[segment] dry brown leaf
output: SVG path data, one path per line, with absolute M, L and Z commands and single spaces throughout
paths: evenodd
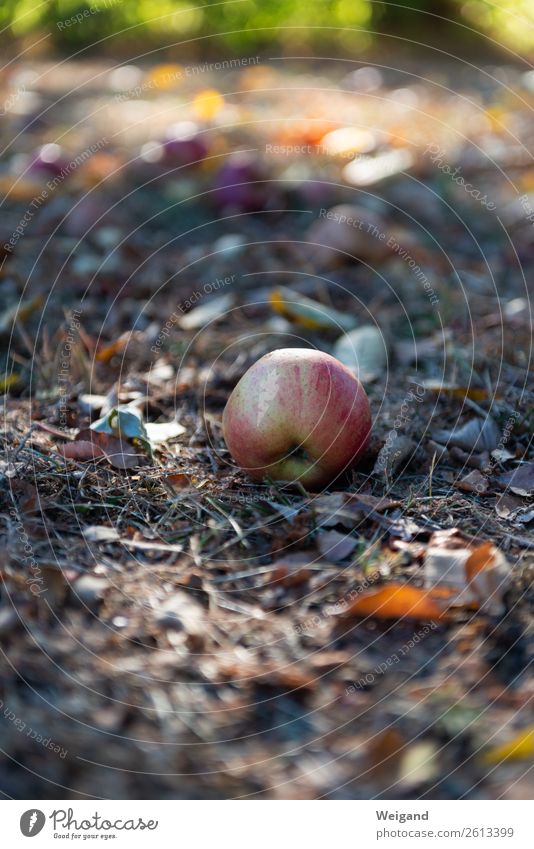
M 193 485 L 189 476 L 183 473 L 171 473 L 165 475 L 164 479 L 165 483 L 169 484 L 172 488 L 178 490 L 191 488 Z
M 323 531 L 318 534 L 317 543 L 318 548 L 321 554 L 325 556 L 331 561 L 335 563 L 343 560 L 351 554 L 357 545 L 357 539 L 348 535 L 342 534 L 334 530 Z
M 282 586 L 287 587 L 297 586 L 307 581 L 311 576 L 311 572 L 307 567 L 314 559 L 313 554 L 307 555 L 304 552 L 294 553 L 272 563 L 273 571 L 270 576 L 270 581 L 274 584 L 280 583 Z
M 485 419 L 472 419 L 461 426 L 456 427 L 451 430 L 440 429 L 433 434 L 435 441 L 439 443 L 445 443 L 450 446 L 455 445 L 468 451 L 476 450 L 480 452 L 484 450 L 491 451 L 497 446 L 500 437 L 499 430 L 492 418 L 488 415 Z
M 389 443 L 385 443 L 378 456 L 377 460 L 373 469 L 373 473 L 379 477 L 391 478 L 397 469 L 415 453 L 416 445 L 414 441 L 405 435 L 394 431 L 395 435 L 393 439 Z
M 532 461 L 523 464 L 512 471 L 501 475 L 497 479 L 498 483 L 505 488 L 518 495 L 525 497 L 529 497 L 534 495 L 534 462 Z
M 39 494 L 35 486 L 24 480 L 13 480 L 10 486 L 17 499 L 19 510 L 26 514 L 42 511 L 42 507 Z
M 42 421 L 33 421 L 33 426 L 36 430 L 40 430 L 50 434 L 60 439 L 68 440 L 72 440 L 74 438 L 70 434 L 59 428 Z
M 390 509 L 402 507 L 402 501 L 397 499 L 393 499 L 382 496 L 379 497 L 368 494 L 363 494 L 359 493 L 354 497 L 360 502 L 366 505 L 375 511 L 380 513 Z
M 105 457 L 105 453 L 99 446 L 88 440 L 75 440 L 77 441 L 64 445 L 58 446 L 57 450 L 64 458 L 82 461 L 87 461 Z
M 493 494 L 487 490 L 489 490 L 489 482 L 488 478 L 476 469 L 467 474 L 466 476 L 458 480 L 454 484 L 455 488 L 468 493 L 474 493 L 480 496 L 489 495 Z
M 356 524 L 368 517 L 373 518 L 373 514 L 377 514 L 402 505 L 402 501 L 364 494 L 336 491 L 329 493 L 325 493 L 315 498 L 311 504 L 313 510 L 317 517 L 317 524 L 322 527 L 332 527 L 339 524 L 348 529 L 354 528 Z
M 88 429 L 84 429 L 78 433 L 76 440 L 63 446 L 59 446 L 58 450 L 65 458 L 86 461 L 104 458 L 115 468 L 124 469 L 133 468 L 146 463 L 146 455 L 138 453 L 132 445 L 108 434 Z

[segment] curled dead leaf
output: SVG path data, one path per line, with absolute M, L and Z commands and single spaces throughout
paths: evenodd
M 345 559 L 353 552 L 359 541 L 352 536 L 340 533 L 334 530 L 320 532 L 316 543 L 321 554 L 328 558 L 332 562 L 336 563 Z
M 146 455 L 138 453 L 132 445 L 108 434 L 89 429 L 85 429 L 79 432 L 75 441 L 62 446 L 58 446 L 58 452 L 67 459 L 72 459 L 82 461 L 87 461 L 105 458 L 113 467 L 120 469 L 134 468 L 146 463 Z
M 480 496 L 487 495 L 492 495 L 489 491 L 489 482 L 488 478 L 476 469 L 467 474 L 466 476 L 458 480 L 454 484 L 455 488 L 468 493 L 476 494 Z
M 528 497 L 534 495 L 534 461 L 524 463 L 512 471 L 499 476 L 498 483 L 504 488 L 508 489 L 515 494 L 524 497 Z
M 472 419 L 461 426 L 453 428 L 452 430 L 441 429 L 436 431 L 433 435 L 436 442 L 449 445 L 455 445 L 468 451 L 476 450 L 480 452 L 484 450 L 491 451 L 497 446 L 500 437 L 499 430 L 492 418 L 488 415 L 485 419 Z
M 57 450 L 64 458 L 82 461 L 94 460 L 100 458 L 105 457 L 105 453 L 100 447 L 89 440 L 75 440 L 77 441 L 64 445 L 58 446 Z

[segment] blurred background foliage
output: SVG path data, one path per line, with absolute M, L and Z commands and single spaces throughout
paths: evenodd
M 290 53 L 332 46 L 343 53 L 375 46 L 378 33 L 389 33 L 398 46 L 410 47 L 410 40 L 434 44 L 454 38 L 455 48 L 470 47 L 475 40 L 481 50 L 491 45 L 491 39 L 505 49 L 528 55 L 534 46 L 534 0 L 399 0 L 395 4 L 373 0 L 207 0 L 55 0 L 0 0 L 0 20 L 4 48 L 11 41 L 16 48 L 31 48 L 40 43 L 60 51 L 83 50 L 118 53 L 123 45 L 129 49 L 134 45 L 142 51 L 164 46 L 190 54 L 225 54 L 266 49 L 271 45 Z

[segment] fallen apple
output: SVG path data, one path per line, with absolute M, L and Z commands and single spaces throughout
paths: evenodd
M 369 402 L 361 383 L 343 364 L 328 354 L 313 349 L 278 349 L 264 356 L 247 371 L 232 392 L 223 414 L 223 430 L 226 443 L 236 463 L 255 479 L 269 478 L 300 483 L 313 490 L 325 486 L 354 464 L 366 447 L 370 433 L 371 421 Z

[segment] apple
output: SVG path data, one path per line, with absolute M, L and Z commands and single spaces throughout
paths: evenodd
M 264 356 L 248 369 L 230 395 L 223 414 L 223 431 L 226 444 L 236 463 L 255 479 L 271 479 L 298 482 L 312 490 L 325 486 L 354 464 L 366 447 L 371 431 L 371 417 L 368 399 L 360 382 L 347 367 L 327 353 L 309 349 L 286 348 L 276 350 Z

